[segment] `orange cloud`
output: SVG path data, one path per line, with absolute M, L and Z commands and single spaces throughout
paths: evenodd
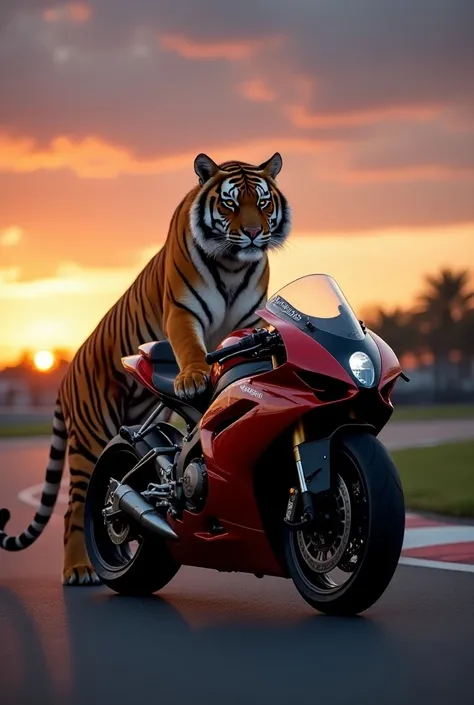
M 92 8 L 85 2 L 72 2 L 60 7 L 53 7 L 45 9 L 42 14 L 44 21 L 48 23 L 62 22 L 70 22 L 78 24 L 82 24 L 88 22 L 92 15 Z
M 174 156 L 150 160 L 142 160 L 135 157 L 130 151 L 107 142 L 98 137 L 90 136 L 78 141 L 64 136 L 58 136 L 52 140 L 47 148 L 38 148 L 32 138 L 9 139 L 0 138 L 0 172 L 27 173 L 41 170 L 52 171 L 67 168 L 72 170 L 78 176 L 84 178 L 114 178 L 124 173 L 133 174 L 150 174 L 177 170 L 188 164 L 185 156 Z
M 394 106 L 388 105 L 383 107 L 365 110 L 349 111 L 345 113 L 310 113 L 307 108 L 302 105 L 290 105 L 285 108 L 286 113 L 293 124 L 298 128 L 311 129 L 325 127 L 341 127 L 360 126 L 377 123 L 384 120 L 405 119 L 422 122 L 434 117 L 443 109 L 439 106 L 416 106 L 412 105 L 400 106 Z
M 60 15 L 60 10 L 56 8 L 48 8 L 43 11 L 42 16 L 45 22 L 50 23 L 52 23 L 58 20 Z
M 29 349 L 33 341 L 38 348 L 62 348 L 75 351 L 110 307 L 114 304 L 160 247 L 160 243 L 138 252 L 136 259 L 126 267 L 82 267 L 72 262 L 62 263 L 52 277 L 23 281 L 20 277 L 20 268 L 0 269 L 0 309 L 2 313 L 2 337 L 0 341 L 0 365 L 16 361 L 22 349 Z
M 250 80 L 242 83 L 239 88 L 242 95 L 250 101 L 261 102 L 269 102 L 275 100 L 277 94 L 269 88 L 262 79 L 256 79 Z
M 4 229 L 0 234 L 0 245 L 4 247 L 10 247 L 18 245 L 20 243 L 23 236 L 23 230 L 20 226 L 13 225 Z
M 198 42 L 181 34 L 166 34 L 159 37 L 160 45 L 167 50 L 178 54 L 185 58 L 203 60 L 225 59 L 231 61 L 238 61 L 252 57 L 263 49 L 267 48 L 281 42 L 282 37 L 275 37 L 270 39 L 212 42 Z
M 315 271 L 324 271 L 334 276 L 356 311 L 376 302 L 387 306 L 410 304 L 419 290 L 422 276 L 443 266 L 462 267 L 474 260 L 473 222 L 463 225 L 448 225 L 426 228 L 412 227 L 353 233 L 337 232 L 333 236 L 294 231 L 286 251 L 270 254 L 271 274 L 269 290 L 273 293 L 293 279 Z M 29 349 L 33 340 L 37 347 L 76 349 L 162 245 L 158 243 L 140 251 L 135 260 L 122 267 L 86 267 L 70 262 L 62 263 L 51 277 L 26 281 L 21 278 L 20 268 L 0 269 L 0 309 L 2 313 L 2 336 L 0 340 L 0 365 L 16 361 L 22 349 Z M 369 263 L 371 276 L 367 277 L 366 267 L 354 267 L 362 252 Z M 402 237 L 408 238 L 411 256 L 407 260 Z M 387 270 L 387 252 L 392 267 Z
M 55 137 L 46 148 L 39 148 L 31 138 L 10 138 L 0 135 L 0 172 L 29 173 L 41 170 L 52 171 L 68 168 L 81 178 L 97 178 L 102 179 L 115 178 L 122 174 L 136 174 L 149 175 L 189 169 L 199 149 L 159 158 L 141 159 L 135 156 L 131 151 L 107 142 L 98 137 L 92 136 L 77 141 L 65 136 Z M 256 159 L 261 159 L 261 155 L 276 148 L 290 152 L 305 154 L 318 151 L 325 145 L 315 140 L 282 139 L 274 138 L 270 140 L 258 139 L 244 143 L 222 147 L 218 145 L 208 148 L 216 162 L 225 160 L 236 154 L 255 155 Z
M 69 14 L 73 20 L 79 23 L 85 22 L 89 20 L 92 14 L 91 7 L 87 4 L 83 2 L 75 2 L 69 4 Z

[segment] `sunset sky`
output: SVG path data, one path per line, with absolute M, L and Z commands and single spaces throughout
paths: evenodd
M 164 241 L 173 209 L 196 181 L 192 160 L 202 150 L 218 161 L 237 158 L 259 164 L 278 150 L 284 159 L 279 182 L 293 208 L 294 226 L 286 250 L 272 257 L 271 290 L 300 275 L 324 270 L 335 277 L 357 311 L 371 303 L 406 304 L 421 289 L 423 276 L 445 266 L 474 268 L 474 3 L 462 0 L 242 0 L 237 3 L 211 0 L 95 0 L 76 2 L 36 0 L 2 0 L 0 11 L 0 366 L 15 361 L 23 349 L 76 348 Z

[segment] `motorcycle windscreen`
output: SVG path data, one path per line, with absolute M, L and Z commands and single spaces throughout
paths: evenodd
M 281 319 L 292 323 L 301 330 L 313 337 L 315 332 L 320 331 L 354 341 L 361 341 L 365 339 L 365 334 L 355 314 L 338 285 L 333 278 L 325 274 L 312 274 L 300 278 L 283 287 L 267 301 L 266 308 Z

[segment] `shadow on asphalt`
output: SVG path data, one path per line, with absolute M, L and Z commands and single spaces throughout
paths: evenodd
M 204 599 L 192 605 L 194 617 L 202 616 L 205 622 L 193 627 L 183 614 L 190 607 L 179 599 L 171 601 L 155 596 L 148 598 L 125 598 L 99 588 L 64 591 L 51 582 L 40 590 L 39 600 L 35 603 L 34 585 L 29 581 L 18 590 L 0 589 L 2 634 L 0 647 L 1 663 L 8 665 L 8 672 L 2 667 L 1 705 L 73 703 L 138 704 L 142 700 L 178 704 L 190 701 L 194 704 L 224 702 L 228 705 L 252 703 L 286 703 L 302 697 L 312 702 L 321 697 L 331 697 L 331 703 L 363 701 L 337 697 L 355 690 L 365 694 L 364 704 L 386 701 L 387 678 L 392 681 L 391 696 L 398 687 L 392 676 L 402 667 L 403 655 L 399 639 L 375 619 L 367 616 L 350 619 L 332 618 L 316 614 L 290 620 L 281 618 L 272 607 L 260 618 L 243 621 L 232 600 L 227 608 L 221 599 L 219 623 L 206 624 L 212 604 Z M 373 701 L 365 684 L 368 677 Z M 36 612 L 35 607 L 41 607 L 41 619 Z
M 7 588 L 0 587 L 0 660 L 1 664 L 0 675 L 0 702 L 5 705 L 11 705 L 34 701 L 31 698 L 35 693 L 40 703 L 52 703 L 54 690 L 45 652 L 42 636 L 34 619 L 21 599 L 14 591 Z

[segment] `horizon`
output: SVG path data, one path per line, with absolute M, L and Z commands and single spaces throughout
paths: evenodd
M 356 7 L 348 1 L 328 6 L 312 1 L 240 3 L 238 10 L 207 0 L 205 26 L 195 0 L 183 0 L 179 3 L 117 0 L 112 14 L 105 0 L 41 0 L 38 4 L 17 0 L 0 29 L 0 75 L 3 88 L 0 145 L 0 369 L 18 360 L 24 350 L 76 349 L 163 244 L 174 209 L 196 182 L 192 160 L 201 151 L 219 162 L 232 158 L 259 164 L 279 150 L 284 162 L 278 183 L 293 209 L 293 228 L 284 250 L 271 256 L 270 295 L 297 276 L 322 271 L 334 277 L 358 314 L 372 307 L 408 306 L 423 288 L 424 277 L 445 268 L 474 270 L 474 130 L 472 115 L 474 47 L 469 29 L 474 22 L 474 8 L 459 0 L 422 1 L 416 12 L 406 0 L 396 4 L 371 0 Z
M 56 346 L 27 346 L 17 350 L 17 355 L 3 362 L 0 355 L 0 372 L 6 369 L 26 365 L 37 373 L 43 373 L 54 372 L 61 363 L 65 362 L 69 363 L 74 356 L 77 348 L 60 345 Z M 359 318 L 363 318 L 366 323 L 372 327 L 380 313 L 391 314 L 397 309 L 407 312 L 415 311 L 420 295 L 426 292 L 428 283 L 424 278 L 417 290 L 417 295 L 402 301 L 397 301 L 392 305 L 380 305 L 380 302 L 372 301 L 354 311 Z M 449 270 L 456 274 L 467 271 L 470 275 L 468 282 L 468 290 L 474 292 L 474 271 L 462 267 L 457 270 Z M 417 359 L 413 351 L 401 354 L 400 359 L 410 360 L 416 367 Z M 429 272 L 430 275 L 438 276 L 447 269 L 443 267 L 435 271 Z M 474 310 L 474 305 L 468 305 L 468 311 Z M 421 357 L 428 358 L 429 354 L 425 351 Z M 298 278 L 284 280 L 286 284 Z M 269 292 L 269 296 L 276 293 L 277 289 Z M 373 329 L 377 332 L 377 326 Z

